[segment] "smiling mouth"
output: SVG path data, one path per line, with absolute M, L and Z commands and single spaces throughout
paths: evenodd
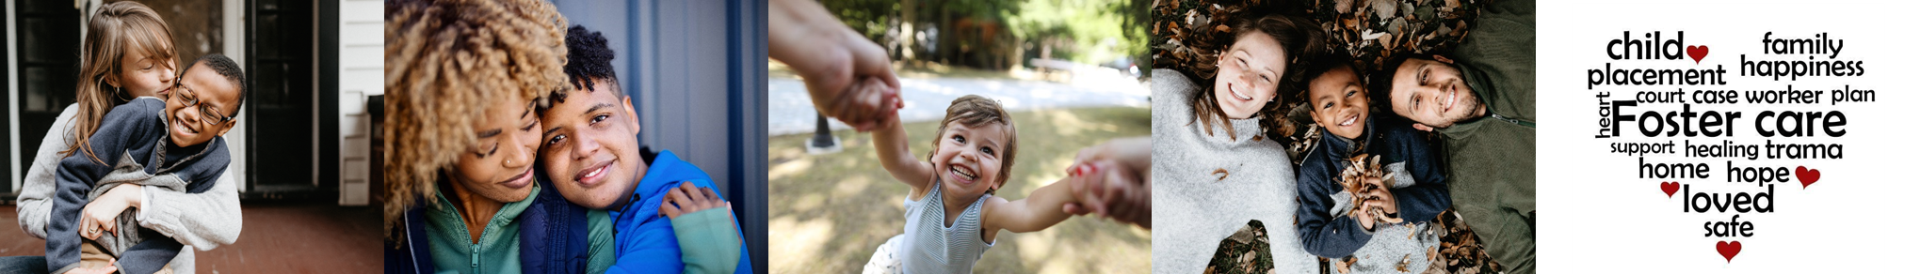
M 1351 116 L 1350 116 L 1345 120 L 1339 123 L 1338 125 L 1343 127 L 1348 126 L 1350 126 L 1356 123 L 1358 116 L 1359 115 L 1353 115 Z
M 1458 91 L 1456 86 L 1449 85 L 1449 89 L 1448 98 L 1445 102 L 1443 107 L 1443 111 L 1450 111 L 1456 103 L 1458 98 Z
M 601 183 L 605 178 L 612 163 L 611 161 L 607 161 L 577 172 L 573 180 L 583 186 L 592 186 Z
M 196 135 L 201 132 L 190 127 L 189 127 L 185 119 L 174 117 L 171 122 L 174 129 L 176 133 L 183 135 Z
M 520 173 L 520 174 L 508 179 L 497 183 L 501 185 L 516 189 L 525 187 L 531 184 L 532 178 L 532 168 L 528 166 L 528 168 Z
M 1237 99 L 1243 101 L 1251 101 L 1253 98 L 1250 96 L 1243 93 L 1232 83 L 1228 83 L 1228 89 L 1233 96 Z
M 972 183 L 978 179 L 977 174 L 969 169 L 960 168 L 958 165 L 949 165 L 949 174 L 962 182 L 959 183 Z

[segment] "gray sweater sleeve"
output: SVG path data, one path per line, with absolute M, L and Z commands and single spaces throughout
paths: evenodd
M 146 204 L 141 209 L 139 221 L 142 226 L 168 236 L 182 243 L 204 251 L 210 250 L 220 245 L 231 244 L 237 239 L 242 228 L 242 221 L 235 180 L 230 168 L 229 172 L 222 173 L 209 190 L 199 193 L 192 193 L 155 186 L 143 186 Z
M 24 180 L 16 209 L 20 226 L 30 235 L 42 239 L 46 238 L 46 227 L 52 207 L 50 198 L 54 192 L 55 170 L 61 157 L 60 152 L 70 147 L 72 119 L 77 114 L 77 105 L 69 105 L 56 119 L 42 140 Z

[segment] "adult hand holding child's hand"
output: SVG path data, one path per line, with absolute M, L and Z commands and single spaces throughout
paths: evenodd
M 898 107 L 900 85 L 892 70 L 891 61 L 883 48 L 846 26 L 818 3 L 802 0 L 779 0 L 771 3 L 769 41 L 769 56 L 786 64 L 803 79 L 814 105 L 822 114 L 842 121 L 862 132 L 881 126 Z M 876 80 L 881 84 L 860 88 L 861 82 Z
M 1119 221 L 1151 229 L 1151 140 L 1145 137 L 1137 137 L 1112 140 L 1102 144 L 1084 149 L 1076 157 L 1076 163 L 1066 171 L 1074 176 L 1069 181 L 1071 190 L 1078 202 L 1064 205 L 1062 210 L 1070 214 L 1082 214 L 1095 213 Z

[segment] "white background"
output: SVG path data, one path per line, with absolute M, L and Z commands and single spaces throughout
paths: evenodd
M 1915 181 L 1919 136 L 1913 126 L 1920 114 L 1911 92 L 1920 76 L 1916 30 L 1920 7 L 1909 2 L 1781 1 L 1541 1 L 1538 12 L 1538 206 L 1537 261 L 1542 273 L 1825 273 L 1866 270 L 1876 273 L 1920 273 L 1911 262 L 1920 259 L 1920 252 L 1911 248 L 1920 242 L 1920 221 L 1911 213 L 1920 207 L 1920 182 Z M 1739 76 L 1739 54 L 1746 54 L 1748 59 L 1803 60 L 1807 57 L 1762 56 L 1761 36 L 1771 30 L 1774 38 L 1809 38 L 1821 32 L 1846 41 L 1838 60 L 1864 60 L 1865 76 L 1803 78 L 1792 83 L 1796 89 L 1834 89 L 1845 83 L 1876 91 L 1877 103 L 1829 105 L 1824 95 L 1820 105 L 1738 106 L 1694 104 L 1693 110 L 1742 111 L 1733 140 L 1739 144 L 1762 141 L 1752 125 L 1761 110 L 1842 110 L 1847 117 L 1846 136 L 1773 138 L 1777 142 L 1845 144 L 1844 160 L 1735 160 L 1737 166 L 1804 166 L 1821 170 L 1822 178 L 1804 190 L 1796 179 L 1775 186 L 1775 213 L 1741 214 L 1740 220 L 1754 222 L 1753 238 L 1706 237 L 1702 223 L 1726 220 L 1735 213 L 1682 213 L 1680 192 L 1669 198 L 1659 188 L 1659 179 L 1638 179 L 1636 157 L 1607 152 L 1611 142 L 1648 141 L 1631 126 L 1622 130 L 1622 138 L 1596 139 L 1598 108 L 1595 91 L 1612 90 L 1614 100 L 1625 100 L 1642 90 L 1672 91 L 1678 86 L 1602 86 L 1587 90 L 1587 71 L 1612 62 L 1615 68 L 1711 68 L 1717 64 L 1727 68 L 1727 87 L 1691 86 L 1685 89 L 1784 89 L 1788 82 Z M 1685 30 L 1684 45 L 1707 45 L 1712 51 L 1698 66 L 1691 60 L 1612 60 L 1605 55 L 1608 41 L 1622 38 L 1621 31 L 1632 31 L 1634 38 L 1658 30 L 1666 40 Z M 1680 160 L 1677 155 L 1649 156 L 1648 162 L 1704 162 L 1712 166 L 1709 179 L 1681 179 L 1696 191 L 1764 191 L 1746 184 L 1726 184 L 1725 158 Z M 1729 263 L 1714 250 L 1716 241 L 1740 240 L 1744 249 Z M 1679 105 L 1635 108 L 1632 112 L 1679 110 Z M 1720 143 L 1723 138 L 1695 137 L 1694 142 Z

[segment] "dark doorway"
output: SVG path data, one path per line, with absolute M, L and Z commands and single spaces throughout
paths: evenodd
M 261 197 L 310 196 L 331 197 L 323 186 L 319 185 L 315 176 L 315 104 L 317 92 L 315 84 L 314 64 L 315 52 L 314 3 L 309 1 L 253 0 L 247 4 L 246 69 L 253 89 L 245 106 L 247 129 L 248 196 Z
M 0 158 L 0 162 L 8 166 L 18 164 L 23 171 L 30 167 L 42 140 L 63 109 L 75 102 L 75 89 L 79 64 L 80 12 L 71 2 L 55 1 L 16 1 L 17 12 L 15 30 L 18 48 L 19 67 L 17 103 L 5 104 L 5 108 L 17 108 L 20 151 L 19 163 L 11 163 L 8 158 Z M 14 174 L 13 170 L 0 168 L 0 173 L 12 178 L 25 174 Z M 15 153 L 0 145 L 0 156 Z M 0 142 L 14 141 L 5 136 L 0 136 Z M 11 193 L 18 190 L 8 189 L 3 193 Z M 1 126 L 8 122 L 0 121 Z

